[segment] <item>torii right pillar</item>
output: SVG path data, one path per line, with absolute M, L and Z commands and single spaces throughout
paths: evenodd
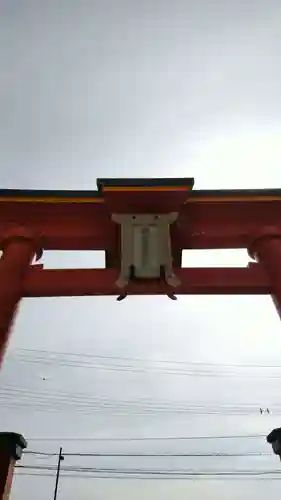
M 254 235 L 248 250 L 250 257 L 258 261 L 265 271 L 270 281 L 272 289 L 271 295 L 281 320 L 281 232 L 278 228 L 272 227 L 265 227 Z

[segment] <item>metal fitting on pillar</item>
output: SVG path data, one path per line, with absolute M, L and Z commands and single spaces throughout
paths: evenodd
M 277 228 L 273 226 L 268 226 L 263 228 L 255 234 L 252 235 L 251 242 L 248 250 L 250 257 L 256 259 L 266 272 L 271 286 L 271 296 L 281 319 L 281 231 Z
M 274 226 L 265 226 L 265 227 L 257 231 L 252 233 L 249 238 L 248 253 L 249 255 L 253 260 L 257 260 L 257 249 L 260 243 L 267 239 L 277 239 L 281 238 L 281 233 L 280 229 Z
M 41 241 L 41 237 L 39 237 L 26 227 L 21 226 L 17 226 L 12 228 L 5 233 L 3 235 L 0 241 L 0 249 L 4 252 L 9 245 L 14 242 L 29 242 L 33 249 L 36 260 L 37 261 L 42 257 L 43 251 Z

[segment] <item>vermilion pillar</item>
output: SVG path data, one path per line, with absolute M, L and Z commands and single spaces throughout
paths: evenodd
M 0 432 L 0 500 L 9 500 L 10 494 L 16 461 L 21 458 L 23 449 L 26 448 L 27 444 L 24 438 L 20 434 L 4 432 Z
M 3 252 L 0 262 L 0 365 L 2 361 L 14 316 L 19 302 L 22 296 L 22 290 L 25 277 L 31 263 L 36 254 L 38 258 L 42 254 L 36 247 L 36 241 L 32 234 L 21 228 L 6 235 L 1 242 L 1 248 Z
M 266 227 L 255 235 L 249 249 L 249 255 L 257 260 L 262 265 L 268 276 L 272 289 L 272 297 L 279 315 L 281 319 L 281 234 L 280 230 L 273 227 Z

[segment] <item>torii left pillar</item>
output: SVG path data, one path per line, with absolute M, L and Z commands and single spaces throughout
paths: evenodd
M 8 233 L 1 241 L 1 249 L 3 252 L 0 262 L 0 365 L 2 363 L 9 336 L 18 305 L 23 293 L 24 280 L 34 257 L 40 258 L 42 252 L 38 248 L 36 238 L 24 228 L 19 228 Z

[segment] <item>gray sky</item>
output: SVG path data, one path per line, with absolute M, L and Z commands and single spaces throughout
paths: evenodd
M 79 0 L 1 0 L 0 39 L 0 145 L 1 187 L 14 188 L 95 189 L 97 177 L 126 176 L 195 176 L 197 188 L 247 188 L 280 187 L 281 92 L 280 87 L 281 6 L 278 1 L 144 0 Z M 132 297 L 120 304 L 113 298 L 44 299 L 23 301 L 2 373 L 0 429 L 23 432 L 33 450 L 56 452 L 61 444 L 67 452 L 104 451 L 174 452 L 179 451 L 269 451 L 263 439 L 172 442 L 107 442 L 67 441 L 65 437 L 128 437 L 251 434 L 264 434 L 280 422 L 281 416 L 259 416 L 258 408 L 280 404 L 280 370 L 221 368 L 223 376 L 214 376 L 219 368 L 208 368 L 210 376 L 198 376 L 206 367 L 192 367 L 191 363 L 280 365 L 281 345 L 279 320 L 269 297 L 182 297 L 175 303 L 165 298 Z M 237 500 L 245 496 L 250 500 L 257 500 L 280 491 L 279 481 L 118 481 L 67 479 L 61 481 L 60 500 L 93 499 L 101 500 L 152 497 L 158 500 L 191 498 L 195 500 L 211 499 Z M 64 465 L 85 465 L 93 467 L 115 467 L 211 470 L 249 469 L 254 470 L 279 469 L 276 457 L 181 459 L 90 459 L 86 461 L 76 457 L 65 461 Z M 217 415 L 192 415 L 158 411 L 151 415 L 135 415 L 132 409 L 119 416 L 97 408 L 102 399 L 152 403 L 172 407 L 178 404 L 212 406 L 222 409 Z M 64 354 L 56 364 L 38 353 L 22 353 L 23 348 L 56 352 L 139 358 L 150 360 L 186 361 L 185 372 L 170 374 L 171 365 L 152 362 L 144 373 L 139 368 L 149 366 L 142 361 L 103 360 L 102 370 L 98 358 L 79 356 L 73 366 Z M 52 498 L 54 477 L 16 477 L 11 500 L 32 500 Z M 247 265 L 246 251 L 201 253 L 185 252 L 185 265 Z M 42 260 L 46 267 L 102 266 L 102 256 L 92 253 L 67 256 L 47 251 Z M 257 407 L 257 415 L 233 416 L 223 414 L 224 405 Z M 55 461 L 26 456 L 23 463 L 49 464 Z M 72 406 L 61 403 L 60 411 L 42 411 L 70 398 L 74 398 Z M 57 441 L 33 441 L 41 436 L 62 438 Z M 87 412 L 79 401 L 91 400 Z M 36 410 L 28 408 L 34 399 Z

